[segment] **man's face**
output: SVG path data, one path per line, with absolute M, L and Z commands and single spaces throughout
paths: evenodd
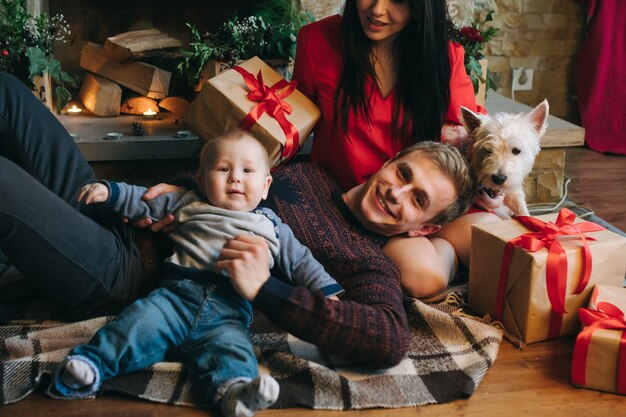
M 428 222 L 455 201 L 457 194 L 453 183 L 430 159 L 419 152 L 413 152 L 386 164 L 361 187 L 351 207 L 354 214 L 367 229 L 386 236 L 408 233 L 409 236 L 423 236 L 436 232 L 441 227 Z

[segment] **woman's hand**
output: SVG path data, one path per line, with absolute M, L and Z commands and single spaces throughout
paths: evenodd
M 216 264 L 216 270 L 228 272 L 227 273 L 235 290 L 248 301 L 253 301 L 256 297 L 261 288 L 269 278 L 269 259 L 270 255 L 269 248 L 265 240 L 259 236 L 249 235 L 238 236 L 231 240 L 224 246 Z
M 156 222 L 149 218 L 142 219 L 132 222 L 133 226 L 140 228 L 150 227 L 153 232 L 157 232 L 161 231 L 165 233 L 169 233 L 175 230 L 179 226 L 175 221 L 175 215 L 169 214 Z M 149 201 L 163 194 L 178 191 L 181 187 L 174 185 L 164 183 L 160 183 L 152 187 L 151 186 L 141 198 L 145 201 Z M 128 218 L 123 218 L 123 222 L 128 222 Z
M 490 194 L 487 189 L 483 188 L 479 188 L 479 190 L 473 201 L 475 205 L 477 205 L 481 207 L 487 211 L 492 212 L 500 208 L 503 204 L 504 196 L 502 193 Z
M 464 149 L 469 139 L 466 129 L 463 126 L 448 122 L 444 122 L 441 132 L 440 138 L 441 142 L 451 145 L 461 150 Z

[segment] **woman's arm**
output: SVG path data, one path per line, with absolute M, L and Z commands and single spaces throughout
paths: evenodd
M 499 216 L 486 211 L 466 214 L 448 224 L 442 226 L 441 230 L 429 237 L 412 237 L 398 236 L 390 239 L 383 249 L 386 255 L 390 257 L 401 273 L 403 290 L 407 295 L 418 298 L 426 298 L 446 288 L 457 272 L 459 261 L 468 268 L 470 261 L 471 233 L 472 225 L 500 220 Z
M 457 272 L 458 262 L 454 249 L 450 243 L 443 239 L 438 238 L 416 237 L 398 236 L 389 240 L 383 249 L 384 253 L 393 261 L 400 271 L 402 287 L 405 294 L 415 298 L 426 298 L 435 294 L 446 288 Z
M 299 30 L 297 39 L 296 54 L 292 79 L 297 82 L 297 89 L 307 97 L 313 100 L 315 92 L 315 87 L 312 75 L 315 73 L 312 58 L 310 54 L 311 47 L 309 39 L 309 29 L 305 26 Z
M 462 149 L 466 146 L 468 138 L 465 128 L 461 126 L 460 113 L 461 105 L 475 112 L 482 113 L 487 113 L 484 108 L 476 104 L 473 86 L 471 80 L 466 72 L 464 64 L 464 50 L 462 46 L 452 42 L 449 42 L 449 54 L 451 71 L 450 82 L 450 101 L 441 134 L 441 141 Z

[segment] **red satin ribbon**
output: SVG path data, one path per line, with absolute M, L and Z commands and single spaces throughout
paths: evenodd
M 572 370 L 572 383 L 583 386 L 586 385 L 586 372 L 587 355 L 591 341 L 592 333 L 597 329 L 622 330 L 621 334 L 617 370 L 616 392 L 620 394 L 626 394 L 626 321 L 623 312 L 615 306 L 606 302 L 602 302 L 597 304 L 597 310 L 583 308 L 579 308 L 579 317 L 581 321 L 586 327 L 581 331 L 577 337 L 573 353 Z M 612 366 L 612 364 L 607 364 L 607 366 Z
M 580 278 L 574 294 L 578 294 L 584 290 L 588 284 L 592 268 L 591 254 L 586 240 L 596 240 L 583 233 L 605 230 L 604 228 L 592 222 L 580 222 L 573 225 L 576 215 L 568 209 L 562 208 L 555 223 L 542 221 L 529 216 L 519 216 L 514 218 L 531 231 L 510 240 L 506 244 L 501 267 L 496 297 L 495 318 L 501 321 L 503 311 L 507 280 L 514 247 L 520 247 L 530 252 L 535 252 L 544 248 L 548 250 L 546 270 L 546 285 L 549 299 L 552 307 L 549 330 L 549 338 L 559 337 L 565 306 L 565 300 L 567 280 L 567 254 L 557 237 L 562 236 L 577 236 L 582 243 L 582 267 L 580 273 Z
M 289 96 L 295 89 L 297 84 L 296 81 L 288 82 L 282 79 L 270 87 L 266 86 L 263 81 L 262 73 L 260 70 L 256 78 L 249 72 L 240 66 L 234 66 L 233 69 L 240 73 L 249 90 L 247 97 L 250 100 L 258 103 L 246 116 L 239 126 L 244 130 L 249 131 L 262 115 L 262 114 L 267 113 L 277 121 L 285 134 L 286 139 L 281 154 L 282 158 L 287 159 L 291 157 L 297 152 L 299 143 L 299 133 L 295 126 L 287 120 L 286 115 L 292 113 L 292 107 L 283 99 Z

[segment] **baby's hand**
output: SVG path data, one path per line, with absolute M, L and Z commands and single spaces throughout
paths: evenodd
M 92 183 L 84 186 L 81 190 L 78 197 L 78 202 L 83 201 L 83 203 L 87 205 L 89 204 L 106 202 L 109 196 L 109 190 L 107 186 L 101 183 Z

